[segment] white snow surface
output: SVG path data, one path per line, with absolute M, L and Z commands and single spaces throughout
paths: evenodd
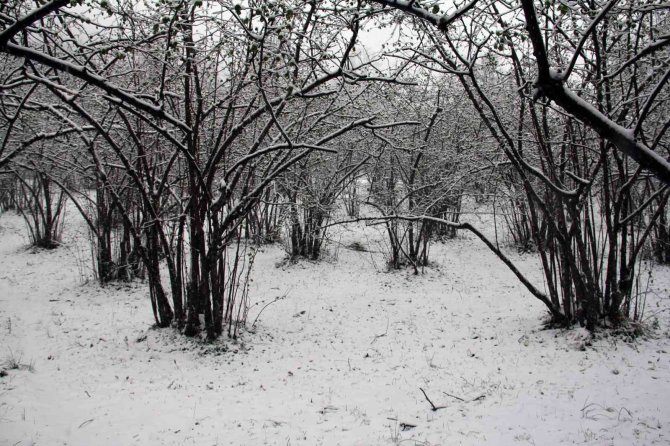
M 354 251 L 345 247 L 354 240 L 378 252 L 381 228 L 351 227 L 333 230 L 326 260 L 285 265 L 282 246 L 264 247 L 257 257 L 251 294 L 250 326 L 262 305 L 287 292 L 287 296 L 264 309 L 254 330 L 246 331 L 237 343 L 224 338 L 213 346 L 186 339 L 171 329 L 152 330 L 153 319 L 146 287 L 143 283 L 100 285 L 86 280 L 89 264 L 85 228 L 74 217 L 67 227 L 63 247 L 50 251 L 29 249 L 21 217 L 7 212 L 0 219 L 0 370 L 12 362 L 23 364 L 0 379 L 0 445 L 511 445 L 553 445 L 557 444 L 626 445 L 670 444 L 669 268 L 655 267 L 645 315 L 648 321 L 659 321 L 652 335 L 629 342 L 605 335 L 583 349 L 588 334 L 582 329 L 543 330 L 544 309 L 484 245 L 466 234 L 432 248 L 433 265 L 417 276 L 410 270 L 386 272 L 382 253 Z M 507 254 L 540 286 L 543 282 L 535 256 L 520 256 L 510 249 Z M 441 409 L 433 411 L 420 389 Z

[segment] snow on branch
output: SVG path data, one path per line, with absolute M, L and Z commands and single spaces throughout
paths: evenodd
M 566 75 L 558 71 L 551 69 L 542 33 L 533 0 L 522 0 L 523 11 L 526 19 L 526 29 L 531 42 L 538 69 L 538 76 L 534 86 L 536 90 L 535 98 L 545 97 L 553 101 L 616 146 L 618 150 L 632 158 L 642 166 L 652 172 L 666 184 L 670 184 L 670 163 L 660 155 L 644 144 L 636 139 L 635 131 L 622 127 L 569 89 L 565 84 Z M 590 25 L 595 25 L 604 15 L 600 14 Z M 574 66 L 574 57 L 569 66 Z M 614 0 L 607 5 L 613 6 Z M 577 47 L 575 55 L 579 52 Z
M 190 132 L 190 127 L 177 118 L 166 112 L 160 107 L 152 104 L 124 91 L 111 83 L 105 78 L 94 73 L 85 66 L 72 63 L 49 55 L 24 46 L 11 43 L 7 43 L 4 47 L 0 45 L 0 49 L 8 53 L 18 57 L 23 57 L 54 69 L 66 72 L 75 77 L 106 92 L 110 96 L 120 103 L 127 103 L 138 109 L 147 113 L 156 118 L 164 120 L 186 132 Z
M 414 0 L 371 0 L 374 2 L 386 6 L 391 7 L 410 14 L 429 22 L 444 32 L 449 25 L 460 18 L 475 6 L 479 0 L 473 0 L 467 3 L 463 6 L 450 14 L 439 14 L 439 8 L 436 12 L 431 12 L 418 5 Z
M 640 59 L 661 49 L 670 44 L 670 34 L 664 34 L 666 35 L 658 36 L 655 40 L 645 47 L 637 52 L 636 54 L 621 65 L 617 70 L 610 74 L 604 77 L 603 80 L 614 78 L 622 72 L 628 67 L 634 64 Z
M 564 109 L 598 132 L 601 136 L 614 144 L 618 150 L 634 159 L 639 164 L 653 173 L 666 184 L 670 184 L 670 162 L 641 142 L 637 140 L 632 130 L 620 126 L 583 99 L 562 84 L 555 88 L 549 89 L 544 92 L 545 96 L 553 100 Z
M 11 25 L 0 33 L 0 50 L 4 50 L 6 46 L 14 36 L 34 23 L 63 7 L 69 4 L 70 0 L 55 0 L 35 9 L 17 20 Z

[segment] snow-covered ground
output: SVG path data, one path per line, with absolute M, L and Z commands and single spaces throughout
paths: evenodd
M 251 292 L 250 324 L 264 303 L 287 294 L 263 311 L 253 332 L 247 332 L 237 344 L 225 339 L 216 346 L 199 345 L 168 330 L 150 330 L 153 319 L 145 286 L 119 284 L 101 288 L 94 282 L 83 283 L 89 267 L 84 229 L 76 222 L 69 224 L 64 247 L 51 251 L 29 250 L 20 216 L 0 215 L 0 363 L 21 365 L 0 379 L 0 444 L 5 445 L 416 445 L 497 445 L 536 444 L 646 445 L 670 443 L 670 269 L 657 267 L 646 311 L 647 321 L 659 320 L 654 336 L 626 343 L 620 338 L 602 338 L 584 349 L 584 330 L 542 330 L 543 307 L 520 286 L 515 278 L 482 244 L 466 235 L 432 249 L 435 265 L 416 277 L 409 271 L 386 273 L 382 254 L 347 250 L 346 245 L 355 240 L 379 252 L 375 228 L 335 229 L 325 262 L 285 265 L 280 246 L 265 247 L 257 258 Z M 541 276 L 533 256 L 520 256 L 508 253 L 540 285 Z M 421 389 L 439 410 L 433 411 Z

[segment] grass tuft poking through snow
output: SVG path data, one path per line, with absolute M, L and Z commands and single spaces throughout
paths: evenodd
M 0 364 L 0 370 L 6 371 L 9 370 L 25 370 L 31 372 L 35 372 L 34 361 L 24 362 L 23 358 L 23 354 L 20 352 L 15 352 L 10 348 L 7 354 Z

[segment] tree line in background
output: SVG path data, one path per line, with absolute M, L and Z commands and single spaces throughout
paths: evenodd
M 290 257 L 321 258 L 329 226 L 340 220 L 365 221 L 383 226 L 389 267 L 418 270 L 429 264 L 431 244 L 466 229 L 478 236 L 547 308 L 556 324 L 582 323 L 590 329 L 639 318 L 645 302 L 641 260 L 670 263 L 669 189 L 669 139 L 670 15 L 666 8 L 648 1 L 484 1 L 456 2 L 399 0 L 257 1 L 55 1 L 41 2 L 16 1 L 0 5 L 0 60 L 0 209 L 16 209 L 26 220 L 32 243 L 45 248 L 58 247 L 66 206 L 76 207 L 88 225 L 97 279 L 102 283 L 143 278 L 147 283 L 157 326 L 176 326 L 187 335 L 236 336 L 246 317 L 249 275 L 258 244 L 283 240 Z M 533 285 L 511 262 L 497 240 L 486 237 L 467 217 L 484 209 L 518 249 L 539 256 L 546 292 Z M 379 51 L 369 40 L 372 28 L 387 41 Z

